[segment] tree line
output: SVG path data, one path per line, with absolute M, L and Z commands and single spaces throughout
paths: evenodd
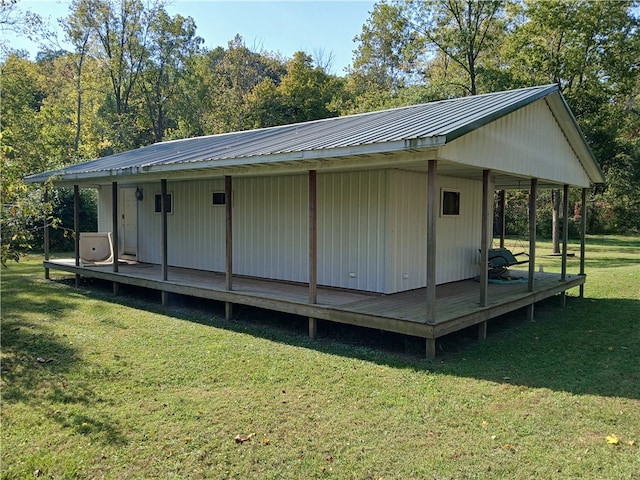
M 342 77 L 329 72 L 331 58 L 315 58 L 302 50 L 289 57 L 248 47 L 240 36 L 230 39 L 226 47 L 204 48 L 193 18 L 168 14 L 164 0 L 73 0 L 67 17 L 60 21 L 69 49 L 59 48 L 40 17 L 20 10 L 18 0 L 0 0 L 0 25 L 4 31 L 20 31 L 40 40 L 44 49 L 31 61 L 26 53 L 2 47 L 1 119 L 0 132 L 2 164 L 2 261 L 16 257 L 34 242 L 34 235 L 44 216 L 55 221 L 59 198 L 43 204 L 41 187 L 24 185 L 23 176 L 143 146 L 160 141 L 285 124 L 553 82 L 560 87 L 607 178 L 606 186 L 594 189 L 590 197 L 589 231 L 594 232 L 640 232 L 640 74 L 640 43 L 637 0 L 610 2 L 591 0 L 540 1 L 526 0 L 384 0 L 376 3 L 355 41 L 352 64 Z M 520 234 L 518 191 L 506 205 L 512 233 Z M 552 216 L 551 193 L 541 195 L 541 216 Z

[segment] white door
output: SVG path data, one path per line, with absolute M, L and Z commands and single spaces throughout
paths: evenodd
M 137 258 L 137 201 L 135 193 L 135 188 L 120 188 L 120 207 L 119 244 L 119 253 L 124 256 Z

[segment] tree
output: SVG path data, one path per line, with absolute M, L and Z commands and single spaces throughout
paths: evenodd
M 202 39 L 195 35 L 196 27 L 192 17 L 186 18 L 180 15 L 170 17 L 163 8 L 159 9 L 150 24 L 149 54 L 146 59 L 141 77 L 141 87 L 144 94 L 145 102 L 149 120 L 152 125 L 155 142 L 162 141 L 170 121 L 168 109 L 175 96 L 179 93 L 178 89 L 180 85 L 179 79 L 185 72 L 185 62 L 191 57 L 197 54 Z
M 37 220 L 47 216 L 50 211 L 50 204 L 42 204 L 42 193 L 40 189 L 26 185 L 22 180 L 25 175 L 41 169 L 46 170 L 53 161 L 48 156 L 40 133 L 44 124 L 41 113 L 46 95 L 36 64 L 11 53 L 1 66 L 2 84 L 0 111 L 0 153 L 2 181 L 0 185 L 0 199 L 2 207 L 2 213 L 0 217 L 0 261 L 4 267 L 11 260 L 18 261 L 23 252 L 30 247 Z
M 489 62 L 487 52 L 493 51 L 497 46 L 497 42 L 504 34 L 505 27 L 502 18 L 502 9 L 505 2 L 501 0 L 432 0 L 426 1 L 420 0 L 408 2 L 406 12 L 414 31 L 420 35 L 422 41 L 427 46 L 432 57 L 436 58 L 439 53 L 464 72 L 464 78 L 457 85 L 464 94 L 474 95 L 478 93 L 478 78 L 482 71 L 483 62 Z
M 136 124 L 136 112 L 132 110 L 132 100 L 145 62 L 149 55 L 148 46 L 150 23 L 160 3 L 155 1 L 146 7 L 141 0 L 74 0 L 71 6 L 71 13 L 66 21 L 74 24 L 75 37 L 80 38 L 89 31 L 92 51 L 95 56 L 100 59 L 105 73 L 109 79 L 111 89 L 110 104 L 105 103 L 104 114 L 111 113 L 114 132 L 113 144 L 116 150 L 121 150 L 136 147 L 140 145 L 139 130 Z

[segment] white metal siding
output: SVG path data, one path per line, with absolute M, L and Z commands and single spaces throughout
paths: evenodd
M 384 292 L 385 284 L 385 267 L 384 263 L 385 247 L 385 215 L 387 198 L 386 171 L 364 171 L 356 172 L 318 174 L 318 284 L 380 292 Z
M 305 174 L 296 176 L 243 178 L 234 179 L 233 227 L 234 257 L 234 273 L 292 281 L 308 282 L 308 178 Z
M 225 210 L 223 206 L 212 206 L 212 192 L 224 190 L 224 181 L 220 179 L 186 182 L 174 182 L 168 181 L 167 190 L 172 196 L 172 213 L 167 215 L 168 229 L 168 265 L 216 271 L 225 271 Z M 162 215 L 154 212 L 155 204 L 155 195 L 160 193 L 160 182 L 140 185 L 144 193 L 144 200 L 140 203 L 138 211 L 138 259 L 143 262 L 154 263 L 161 263 L 162 251 L 161 237 L 162 231 Z
M 318 283 L 322 285 L 388 293 L 423 287 L 426 283 L 426 205 L 427 183 L 426 174 L 395 170 L 318 174 Z M 238 274 L 302 282 L 308 282 L 308 175 L 277 177 L 236 178 L 233 182 L 234 237 L 234 273 Z M 168 192 L 172 194 L 173 213 L 168 215 L 168 261 L 170 265 L 214 271 L 225 271 L 225 207 L 212 205 L 212 192 L 224 190 L 224 179 L 168 182 Z M 473 277 L 477 273 L 478 247 L 480 243 L 481 182 L 438 175 L 436 196 L 439 206 L 441 186 L 461 190 L 461 213 L 459 217 L 437 217 L 437 282 L 441 283 Z M 144 200 L 138 204 L 138 258 L 141 262 L 161 263 L 161 215 L 154 212 L 154 196 L 161 191 L 158 183 L 138 184 L 144 193 Z M 99 192 L 99 230 L 111 231 L 111 190 L 102 187 Z
M 426 285 L 426 257 L 427 175 L 423 173 L 400 171 L 390 171 L 389 184 L 389 203 L 387 223 L 387 284 L 384 293 L 390 293 L 423 287 Z M 471 278 L 477 275 L 478 250 L 480 243 L 481 227 L 482 183 L 478 181 L 437 175 L 436 184 L 437 191 L 435 196 L 437 204 L 436 229 L 436 283 L 439 284 Z M 450 217 L 440 217 L 440 192 L 443 187 L 458 190 L 461 194 L 460 216 Z
M 389 172 L 389 198 L 387 212 L 387 247 L 385 252 L 387 268 L 386 284 L 385 293 L 390 293 L 424 287 L 426 283 L 426 211 L 427 174 L 421 173 L 394 170 Z
M 546 102 L 536 102 L 457 139 L 441 148 L 440 156 L 457 162 L 495 170 L 586 187 L 590 186 L 590 179 L 564 136 Z
M 438 214 L 436 222 L 436 284 L 444 283 L 472 278 L 478 274 L 479 249 L 481 241 L 482 186 L 483 182 L 453 177 L 439 176 L 436 183 L 438 190 L 435 195 L 438 200 Z M 442 217 L 440 213 L 440 192 L 443 187 L 459 190 L 461 194 L 460 199 L 460 216 Z

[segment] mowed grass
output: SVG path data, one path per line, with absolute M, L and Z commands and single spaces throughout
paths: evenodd
M 594 237 L 589 240 L 585 299 L 572 290 L 563 310 L 556 298 L 536 305 L 536 322 L 526 322 L 523 311 L 489 322 L 489 339 L 479 343 L 474 329 L 438 341 L 439 359 L 431 364 L 423 359 L 423 341 L 362 329 L 350 329 L 322 323 L 318 341 L 307 340 L 304 320 L 246 309 L 235 322 L 223 321 L 223 308 L 218 304 L 175 300 L 166 310 L 158 304 L 157 295 L 112 297 L 109 286 L 72 288 L 63 274 L 52 272 L 54 281 L 44 281 L 40 258 L 31 257 L 2 271 L 2 479 L 67 478 L 361 479 L 585 478 L 602 479 L 633 479 L 640 470 L 640 239 L 629 237 Z M 559 269 L 560 259 L 542 256 L 549 245 L 539 244 L 539 260 L 549 272 Z M 577 272 L 578 257 L 569 259 L 569 272 Z M 236 435 L 252 436 L 239 444 Z

